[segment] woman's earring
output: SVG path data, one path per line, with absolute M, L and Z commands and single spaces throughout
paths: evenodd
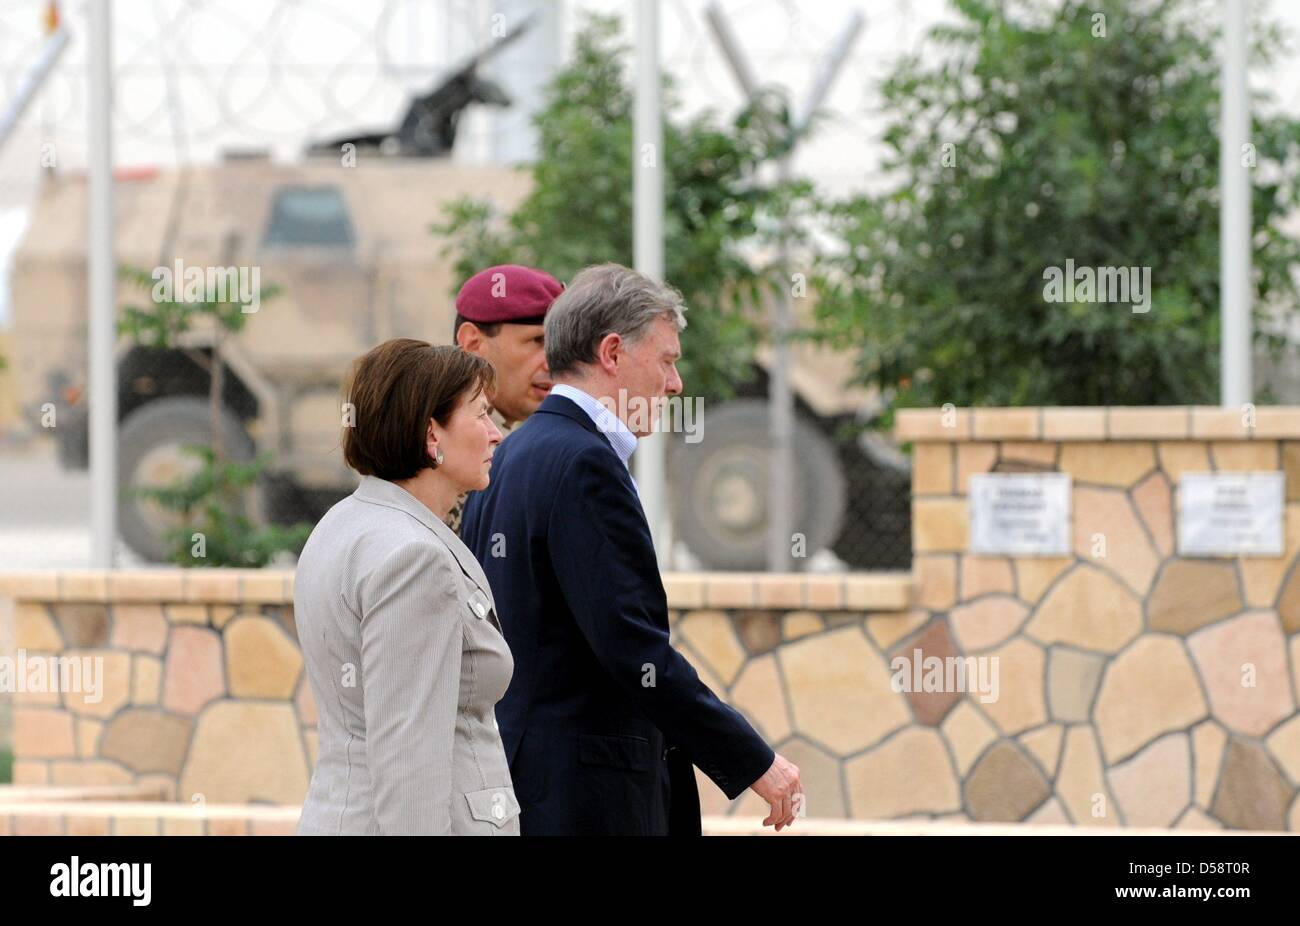
M 434 461 L 436 465 L 441 466 L 444 461 L 444 456 L 443 452 L 440 447 L 435 449 Z

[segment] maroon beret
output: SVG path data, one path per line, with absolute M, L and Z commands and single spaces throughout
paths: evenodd
M 540 321 L 556 298 L 564 290 L 564 285 L 546 272 L 518 265 L 507 264 L 490 267 L 472 276 L 460 289 L 455 302 L 457 312 L 466 319 L 483 324 Z

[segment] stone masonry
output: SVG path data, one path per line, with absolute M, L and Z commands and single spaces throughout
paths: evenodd
M 809 817 L 1197 829 L 1300 830 L 1300 574 L 1300 409 L 1261 408 L 1250 417 L 1216 408 L 1150 408 L 919 410 L 899 414 L 898 437 L 913 444 L 913 571 L 909 574 L 801 576 L 666 574 L 674 643 L 718 694 L 738 709 L 803 772 Z M 73 693 L 13 695 L 16 784 L 162 784 L 180 802 L 296 804 L 305 794 L 316 745 L 315 714 L 294 635 L 291 573 L 272 571 L 145 571 L 0 576 L 0 596 L 13 598 L 13 646 L 30 654 L 102 655 L 105 691 L 95 704 Z M 1175 555 L 1176 485 L 1182 472 L 1279 469 L 1286 474 L 1286 548 L 1283 557 L 1183 558 Z M 968 482 L 975 472 L 1059 472 L 1073 476 L 1073 552 L 1063 557 L 985 557 L 968 552 Z M 968 684 L 898 690 L 894 659 L 912 660 L 970 656 L 998 666 L 996 699 Z M 750 818 L 766 811 L 752 792 L 730 803 L 700 775 L 704 813 Z

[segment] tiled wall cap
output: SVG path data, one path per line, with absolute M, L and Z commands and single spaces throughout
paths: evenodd
M 28 816 L 51 816 L 104 817 L 236 819 L 297 822 L 301 814 L 301 807 L 297 805 L 197 804 L 185 802 L 112 801 L 43 801 L 4 806 L 4 813 Z
M 154 568 L 149 569 L 0 572 L 0 597 L 26 601 L 119 603 L 145 602 L 173 602 L 292 604 L 292 571 L 281 569 L 200 569 Z
M 292 604 L 294 574 L 289 570 L 224 570 L 147 569 L 114 571 L 92 570 L 57 572 L 0 573 L 0 597 L 26 601 L 158 602 Z M 749 609 L 906 610 L 911 604 L 912 582 L 910 572 L 853 574 L 671 573 L 662 574 L 670 609 L 722 608 Z
M 961 442 L 975 440 L 1051 441 L 1239 439 L 1300 439 L 1300 406 L 1249 406 L 1245 407 L 1181 406 L 1138 406 L 959 408 L 900 409 L 897 414 L 893 435 L 900 442 Z
M 940 836 L 948 835 L 1011 836 L 1068 836 L 1095 835 L 1106 831 L 1092 827 L 1062 824 L 1054 825 L 1039 823 L 977 823 L 964 820 L 846 820 L 834 818 L 811 818 L 799 819 L 790 832 L 795 835 L 854 836 Z M 760 818 L 753 816 L 706 816 L 702 818 L 704 836 L 731 836 L 766 835 L 771 829 L 764 830 Z M 1121 830 L 1126 835 L 1160 836 L 1173 835 L 1223 835 L 1223 830 L 1174 830 L 1134 827 Z M 1246 835 L 1252 831 L 1233 830 L 1231 835 Z M 1273 833 L 1260 832 L 1255 835 L 1277 835 Z
M 698 573 L 664 573 L 669 608 L 688 609 L 702 607 L 718 609 L 754 609 L 779 611 L 790 609 L 902 611 L 911 606 L 913 583 L 911 572 L 893 572 L 834 574 Z
M 0 805 L 44 803 L 78 802 L 79 806 L 91 801 L 106 802 L 138 801 L 157 802 L 165 800 L 164 787 L 160 784 L 106 785 L 0 785 Z

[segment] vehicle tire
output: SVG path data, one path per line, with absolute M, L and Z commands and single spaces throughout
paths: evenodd
M 89 464 L 89 422 L 87 413 L 83 408 L 71 408 L 61 412 L 62 422 L 56 430 L 56 444 L 59 462 L 62 468 L 70 470 L 86 470 Z
M 172 397 L 153 401 L 132 411 L 122 423 L 119 432 L 119 529 L 126 543 L 140 556 L 150 561 L 166 561 L 169 553 L 165 537 L 167 529 L 179 523 L 176 516 L 149 500 L 136 496 L 132 490 L 169 483 L 193 470 L 198 463 L 180 450 L 186 444 L 211 445 L 210 407 L 207 399 L 196 397 Z M 227 459 L 241 461 L 254 459 L 253 441 L 236 416 L 227 411 L 222 415 L 223 447 Z M 245 510 L 256 509 L 257 504 L 245 505 Z
M 884 437 L 872 431 L 860 435 L 856 441 L 843 441 L 839 446 L 841 468 L 847 478 L 849 500 L 844 527 L 831 548 L 836 556 L 853 570 L 911 570 L 911 462 Z
M 743 399 L 727 403 L 705 413 L 698 443 L 672 442 L 669 463 L 675 534 L 707 568 L 737 570 L 763 570 L 767 563 L 767 531 L 770 515 L 769 466 L 771 461 L 768 403 L 761 399 Z M 839 536 L 846 506 L 845 482 L 832 441 L 813 425 L 796 414 L 794 433 L 793 513 L 792 530 L 806 537 L 806 557 L 828 547 Z
M 333 489 L 303 486 L 293 479 L 292 474 L 282 473 L 266 473 L 263 478 L 263 497 L 265 504 L 266 520 L 271 523 L 287 526 L 305 522 L 315 525 L 332 506 L 352 492 L 352 487 L 343 485 Z

